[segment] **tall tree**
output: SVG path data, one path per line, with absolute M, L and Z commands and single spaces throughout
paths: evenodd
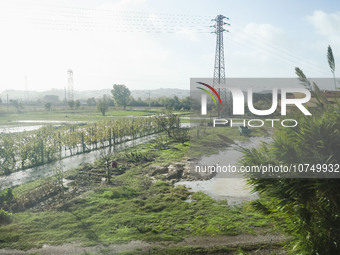
M 10 103 L 16 108 L 17 112 L 20 112 L 20 109 L 23 108 L 22 103 L 17 100 L 10 100 Z
M 109 105 L 107 99 L 106 101 L 104 97 L 103 99 L 99 99 L 97 103 L 97 109 L 101 112 L 104 117 L 105 115 L 105 114 L 108 109 Z
M 87 105 L 90 106 L 95 106 L 97 104 L 95 99 L 93 96 L 92 98 L 88 98 L 87 101 Z
M 48 102 L 44 104 L 46 110 L 48 111 L 52 110 L 51 109 L 52 104 L 49 102 Z
M 123 106 L 125 111 L 126 106 L 129 104 L 130 100 L 130 90 L 124 85 L 113 84 L 113 90 L 111 90 L 114 100 L 116 105 L 121 106 Z
M 72 111 L 73 110 L 75 105 L 75 101 L 73 100 L 69 101 L 68 102 L 69 107 Z
M 79 100 L 76 100 L 74 104 L 75 109 L 78 110 L 80 108 L 81 104 Z

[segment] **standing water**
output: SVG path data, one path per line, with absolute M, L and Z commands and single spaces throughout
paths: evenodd
M 151 135 L 125 142 L 115 145 L 115 147 L 108 147 L 89 152 L 84 154 L 80 154 L 68 157 L 60 160 L 63 166 L 63 172 L 73 169 L 83 163 L 92 163 L 101 156 L 104 152 L 108 152 L 113 149 L 115 152 L 141 144 L 149 141 L 157 137 L 156 133 L 155 135 Z M 0 177 L 0 189 L 7 188 L 23 184 L 33 181 L 37 179 L 53 175 L 53 169 L 59 166 L 59 161 L 50 163 L 40 166 L 31 168 L 13 173 L 7 176 Z
M 201 191 L 216 200 L 227 200 L 229 205 L 237 205 L 243 202 L 258 198 L 258 194 L 251 192 L 252 188 L 248 185 L 244 176 L 240 174 L 231 178 L 229 173 L 219 172 L 212 179 L 201 181 L 185 181 L 177 182 L 174 186 L 183 185 L 189 188 L 194 192 Z M 228 160 L 228 164 L 232 166 L 239 166 L 238 162 L 242 156 L 241 148 L 248 148 L 257 147 L 262 142 L 270 142 L 272 138 L 264 137 L 251 137 L 249 142 L 240 142 L 228 149 L 207 157 L 203 157 L 198 163 L 200 165 L 215 165 Z

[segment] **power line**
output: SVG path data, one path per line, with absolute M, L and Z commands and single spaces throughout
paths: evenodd
M 27 8 L 20 7 L 19 9 L 17 6 L 7 8 L 13 11 L 18 11 L 25 12 L 27 21 L 33 24 L 49 29 L 85 30 L 118 30 L 121 32 L 129 31 L 140 32 L 175 32 L 181 29 L 186 29 L 191 31 L 204 32 L 209 32 L 209 26 L 210 16 L 205 16 L 182 14 L 149 13 L 145 12 L 118 11 L 108 10 L 94 9 L 78 8 L 61 6 L 32 5 L 39 8 L 35 9 L 30 9 L 31 14 L 27 13 Z M 32 4 L 26 4 L 27 7 L 31 7 Z M 203 28 L 205 23 L 205 31 Z
M 210 16 L 206 15 L 143 12 L 135 11 L 122 11 L 73 7 L 54 5 L 46 5 L 30 3 L 25 1 L 11 1 L 9 6 L 5 6 L 2 11 L 7 13 L 9 10 L 11 13 L 20 12 L 25 13 L 24 18 L 30 23 L 43 29 L 52 30 L 81 31 L 104 31 L 124 33 L 153 33 L 157 34 L 166 33 L 179 33 L 183 31 L 192 33 L 207 34 L 211 32 L 210 26 Z M 230 37 L 231 42 L 265 54 L 290 64 L 294 67 L 298 65 L 309 70 L 325 75 L 330 74 L 322 67 L 318 63 L 306 62 L 307 58 L 291 50 L 286 47 L 271 43 L 256 34 L 247 34 L 247 36 L 240 39 L 235 38 L 232 34 Z M 13 17 L 7 14 L 6 17 L 1 18 L 2 22 L 12 21 Z M 243 25 L 233 21 L 233 24 L 242 31 Z
M 209 19 L 212 17 L 209 15 L 195 15 L 189 14 L 167 13 L 152 12 L 132 11 L 127 11 L 121 10 L 90 8 L 77 7 L 67 6 L 42 4 L 38 4 L 30 2 L 24 1 L 23 2 L 14 0 L 9 3 L 14 4 L 20 4 L 13 7 L 8 7 L 8 8 L 25 10 L 29 7 L 39 7 L 41 11 L 55 11 L 60 10 L 64 13 L 72 13 L 76 14 L 83 13 L 99 13 L 101 16 L 107 14 L 122 14 L 131 16 L 132 15 L 150 15 L 150 14 L 167 17 L 186 18 L 191 20 L 200 19 Z M 52 8 L 50 9 L 46 9 L 42 10 L 41 8 Z
M 279 42 L 271 43 L 266 40 L 262 37 L 256 34 L 247 34 L 247 37 L 243 37 L 243 40 L 237 40 L 231 36 L 231 40 L 235 42 L 235 44 L 241 44 L 249 48 L 258 50 L 266 53 L 266 55 L 274 56 L 276 58 L 283 60 L 284 62 L 293 63 L 294 67 L 298 65 L 304 66 L 309 70 L 313 70 L 321 74 L 328 74 L 323 67 L 316 63 L 305 63 L 308 58 L 291 50 L 279 45 Z M 235 28 L 236 27 L 242 30 L 244 26 L 236 22 Z M 234 25 L 234 20 L 233 23 Z

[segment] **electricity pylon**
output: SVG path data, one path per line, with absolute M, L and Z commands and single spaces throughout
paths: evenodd
M 216 30 L 212 33 L 216 33 L 216 45 L 215 62 L 214 66 L 213 85 L 215 87 L 221 87 L 221 86 L 225 87 L 226 84 L 225 79 L 225 70 L 224 55 L 223 32 L 230 32 L 224 28 L 224 24 L 230 26 L 229 23 L 224 22 L 225 19 L 228 20 L 230 19 L 222 15 L 217 15 L 217 17 L 211 21 L 217 22 L 212 26 Z M 230 102 L 231 98 L 230 93 L 224 88 L 218 88 L 218 92 L 222 100 L 225 105 L 228 112 L 232 111 L 229 106 L 231 105 Z M 220 105 L 218 105 L 218 117 L 222 117 L 221 109 Z

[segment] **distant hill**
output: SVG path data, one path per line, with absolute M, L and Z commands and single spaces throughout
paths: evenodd
M 131 95 L 136 99 L 140 97 L 142 99 L 147 99 L 149 96 L 149 92 L 151 98 L 166 97 L 171 97 L 176 96 L 180 98 L 184 98 L 191 95 L 189 90 L 168 88 L 159 88 L 161 89 L 145 90 L 131 90 Z M 111 89 L 104 89 L 102 90 L 75 91 L 74 92 L 74 100 L 85 100 L 92 97 L 96 98 L 100 98 L 104 95 L 111 95 Z M 65 90 L 52 89 L 45 91 L 28 91 L 28 97 L 30 101 L 34 101 L 38 99 L 42 99 L 46 95 L 55 95 L 59 97 L 59 100 L 63 100 L 65 97 Z M 7 90 L 0 93 L 0 97 L 3 102 L 5 102 L 8 94 L 9 99 L 18 99 L 24 101 L 26 97 L 25 95 L 25 91 L 19 90 Z

